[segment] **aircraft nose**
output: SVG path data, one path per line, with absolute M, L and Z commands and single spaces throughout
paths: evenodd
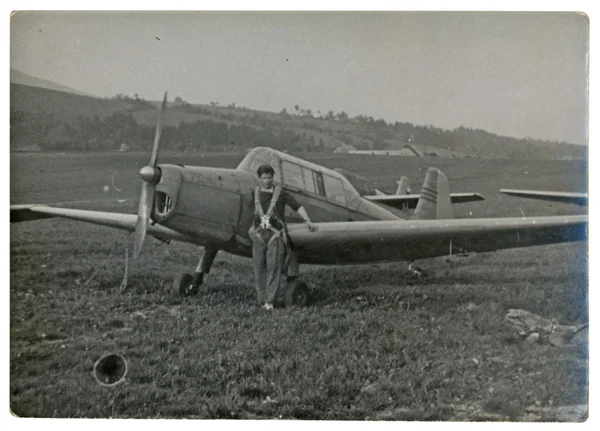
M 150 166 L 144 166 L 144 167 L 140 169 L 140 175 L 144 181 L 149 183 L 156 184 L 160 181 L 161 176 L 161 172 L 159 168 L 157 168 Z

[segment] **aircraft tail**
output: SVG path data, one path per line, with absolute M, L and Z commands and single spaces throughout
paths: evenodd
M 400 181 L 396 182 L 398 183 L 398 187 L 396 193 L 396 195 L 401 195 L 410 194 L 410 189 L 408 186 L 408 178 L 402 175 Z
M 449 191 L 449 185 L 447 177 L 441 171 L 436 168 L 429 168 L 423 185 L 421 191 L 419 200 L 415 212 L 415 219 L 449 219 L 453 218 L 453 214 Z

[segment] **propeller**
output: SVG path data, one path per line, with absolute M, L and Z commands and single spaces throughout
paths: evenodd
M 145 237 L 150 216 L 153 207 L 156 184 L 161 180 L 161 172 L 156 163 L 157 162 L 159 145 L 162 131 L 162 125 L 161 118 L 167 102 L 167 94 L 166 91 L 161 105 L 158 116 L 155 137 L 149 164 L 140 169 L 140 175 L 143 181 L 139 203 L 134 241 L 134 259 L 139 256 Z

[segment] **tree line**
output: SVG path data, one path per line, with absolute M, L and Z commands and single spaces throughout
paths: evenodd
M 114 151 L 126 148 L 130 150 L 146 150 L 153 141 L 156 127 L 137 122 L 133 114 L 116 111 L 104 117 L 96 115 L 90 117 L 80 116 L 69 121 L 61 121 L 54 119 L 51 115 L 14 111 L 11 115 L 11 143 L 18 144 L 36 143 L 43 151 Z M 221 121 L 197 120 L 192 122 L 180 122 L 177 126 L 167 125 L 163 126 L 161 141 L 161 149 L 181 151 L 218 151 L 251 148 L 257 146 L 268 146 L 276 149 L 298 151 L 325 151 L 323 140 L 319 142 L 312 136 L 282 127 L 254 127 L 243 124 L 227 124 Z
M 351 145 L 358 149 L 387 149 L 399 144 L 419 144 L 478 156 L 506 158 L 516 157 L 551 158 L 567 155 L 580 156 L 580 147 L 566 144 L 528 138 L 520 139 L 496 135 L 483 130 L 461 127 L 447 130 L 428 125 L 421 126 L 406 122 L 391 123 L 365 115 L 349 116 L 346 112 L 335 113 L 331 111 L 324 114 L 295 106 L 293 115 L 284 109 L 278 113 L 257 111 L 233 104 L 221 108 L 216 101 L 206 105 L 193 105 L 177 97 L 168 110 L 190 119 L 189 113 L 202 118 L 194 121 L 185 121 L 163 127 L 162 148 L 178 151 L 228 151 L 264 146 L 291 151 L 330 151 L 342 144 Z M 133 113 L 154 111 L 157 105 L 139 98 L 137 94 L 132 97 L 120 94 L 110 99 L 126 104 L 125 108 L 104 116 L 84 114 L 76 118 L 62 119 L 56 114 L 38 114 L 26 111 L 11 110 L 11 146 L 17 147 L 37 144 L 43 151 L 113 151 L 125 148 L 132 150 L 146 150 L 153 140 L 155 126 L 137 121 Z

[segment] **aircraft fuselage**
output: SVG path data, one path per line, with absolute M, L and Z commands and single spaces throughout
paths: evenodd
M 361 197 L 347 180 L 337 172 L 271 149 L 257 148 L 247 155 L 237 169 L 229 169 L 159 164 L 162 175 L 157 187 L 152 218 L 155 222 L 192 238 L 196 243 L 214 246 L 232 253 L 251 256 L 251 245 L 248 234 L 253 218 L 254 207 L 252 203 L 252 195 L 258 183 L 256 172 L 257 165 L 268 163 L 276 169 L 275 183 L 282 186 L 302 204 L 314 222 L 389 220 L 399 220 L 397 215 Z M 293 211 L 286 209 L 286 220 L 288 224 L 302 221 Z

